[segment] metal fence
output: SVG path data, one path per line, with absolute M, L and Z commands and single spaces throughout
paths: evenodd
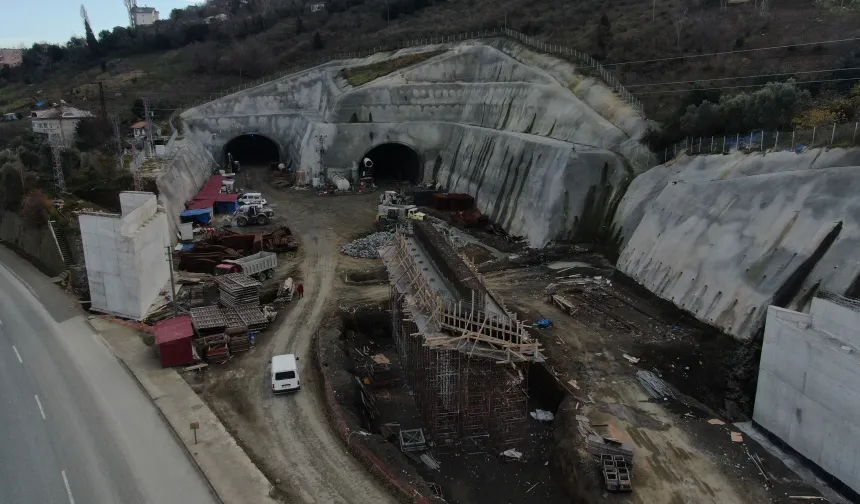
M 642 104 L 620 82 L 614 75 L 588 54 L 562 46 L 546 43 L 536 38 L 528 36 L 509 28 L 500 28 L 491 30 L 475 31 L 405 40 L 392 44 L 375 46 L 356 52 L 337 53 L 332 57 L 296 65 L 284 71 L 237 85 L 218 93 L 212 94 L 181 105 L 171 117 L 171 119 L 183 111 L 268 82 L 319 67 L 339 63 L 351 59 L 364 58 L 377 53 L 430 45 L 452 43 L 483 38 L 505 36 L 537 50 L 583 64 L 581 68 L 585 73 L 592 74 L 600 78 L 641 114 L 645 113 Z
M 809 129 L 771 132 L 761 131 L 730 135 L 719 135 L 707 137 L 689 137 L 660 153 L 663 161 L 668 161 L 683 153 L 691 155 L 728 153 L 733 151 L 754 152 L 779 151 L 791 151 L 801 152 L 808 149 L 824 147 L 846 147 L 860 145 L 860 123 L 849 123 L 835 124 Z

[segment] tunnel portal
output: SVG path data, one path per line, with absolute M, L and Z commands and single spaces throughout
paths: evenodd
M 360 162 L 360 171 L 362 175 L 372 176 L 378 182 L 392 181 L 416 183 L 421 181 L 421 163 L 419 155 L 413 148 L 400 143 L 384 143 L 373 148 L 367 152 Z M 372 162 L 372 168 L 367 168 L 366 158 Z
M 281 161 L 280 150 L 277 143 L 265 136 L 251 133 L 239 136 L 229 141 L 224 147 L 223 160 L 226 163 L 231 154 L 234 161 L 239 161 L 241 165 L 262 165 L 266 166 L 270 163 L 276 163 Z

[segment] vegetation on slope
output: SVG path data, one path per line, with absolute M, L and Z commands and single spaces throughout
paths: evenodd
M 409 55 L 379 62 L 368 65 L 348 68 L 343 71 L 350 85 L 357 87 L 394 72 L 400 69 L 414 65 L 444 52 L 445 51 L 432 51 Z

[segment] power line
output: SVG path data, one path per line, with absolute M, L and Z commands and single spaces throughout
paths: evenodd
M 783 49 L 806 46 L 831 44 L 856 41 L 860 41 L 860 37 L 852 37 L 854 38 L 838 39 L 814 42 L 800 43 L 766 47 L 760 48 L 756 48 L 701 54 L 684 55 L 680 56 L 672 57 L 630 61 L 624 62 L 600 64 L 604 67 L 618 66 L 631 64 L 650 63 L 684 59 L 708 57 L 726 55 L 732 55 L 741 54 L 758 51 Z M 579 67 L 582 68 L 595 68 L 593 67 Z
M 708 82 L 745 79 L 777 77 L 831 72 L 843 71 L 860 70 L 860 67 L 852 67 L 850 68 L 828 69 L 808 71 L 803 71 L 784 73 L 751 75 L 745 76 L 704 79 L 681 81 L 638 84 L 630 84 L 624 86 L 627 88 L 633 88 L 651 86 L 662 86 L 697 83 L 702 82 Z
M 760 87 L 764 87 L 768 84 L 756 84 L 754 85 L 730 86 L 703 88 L 696 88 L 697 91 L 721 90 L 726 89 L 738 89 Z M 860 80 L 860 76 L 855 78 L 844 78 L 836 79 L 816 80 L 796 82 L 798 85 L 829 82 L 850 81 L 856 81 Z M 662 94 L 679 93 L 686 93 L 692 91 L 689 89 L 683 89 L 681 90 L 670 90 L 633 93 L 637 96 Z

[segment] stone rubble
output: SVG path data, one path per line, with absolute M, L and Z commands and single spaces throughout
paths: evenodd
M 374 233 L 362 238 L 357 239 L 352 242 L 346 244 L 340 248 L 340 252 L 351 257 L 360 258 L 378 258 L 378 249 L 394 236 L 392 232 L 383 231 Z

